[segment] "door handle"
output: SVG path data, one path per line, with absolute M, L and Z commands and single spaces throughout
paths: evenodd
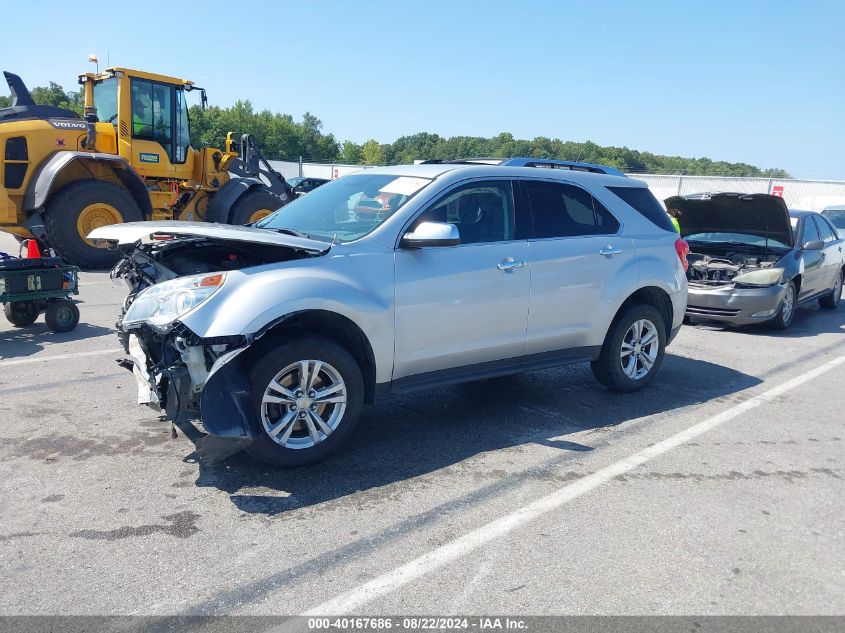
M 517 262 L 513 257 L 509 257 L 504 260 L 501 263 L 497 264 L 497 268 L 501 271 L 506 272 L 519 268 L 526 266 L 526 262 L 521 260 Z
M 611 245 L 607 246 L 599 251 L 601 255 L 605 256 L 609 256 L 623 253 L 622 250 Z

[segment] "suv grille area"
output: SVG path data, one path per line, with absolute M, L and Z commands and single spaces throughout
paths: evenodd
M 688 304 L 687 309 L 687 313 L 691 315 L 700 316 L 713 316 L 734 317 L 738 315 L 740 311 L 739 309 L 727 309 L 693 306 Z

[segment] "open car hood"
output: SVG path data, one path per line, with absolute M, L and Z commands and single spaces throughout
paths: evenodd
M 103 240 L 120 244 L 133 244 L 154 234 L 178 236 L 186 236 L 205 237 L 218 240 L 258 243 L 285 247 L 314 254 L 326 253 L 332 246 L 327 242 L 303 238 L 276 232 L 272 230 L 225 224 L 200 222 L 165 221 L 161 222 L 149 221 L 109 225 L 97 228 L 87 236 L 92 240 Z
M 699 233 L 738 233 L 768 238 L 790 246 L 794 244 L 788 209 L 783 198 L 766 194 L 720 193 L 704 193 L 685 196 L 674 196 L 664 200 L 667 209 L 677 209 L 682 213 L 678 219 L 681 237 Z

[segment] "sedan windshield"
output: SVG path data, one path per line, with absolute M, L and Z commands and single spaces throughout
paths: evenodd
M 314 239 L 335 240 L 343 242 L 356 240 L 370 232 L 394 213 L 419 191 L 433 181 L 426 178 L 367 173 L 349 175 L 327 183 L 281 208 L 271 215 L 255 224 L 255 227 L 303 235 Z
M 691 234 L 684 237 L 685 241 L 706 244 L 711 244 L 759 247 L 771 247 L 789 249 L 789 246 L 777 240 L 760 236 L 737 233 L 710 232 L 706 233 L 701 233 Z

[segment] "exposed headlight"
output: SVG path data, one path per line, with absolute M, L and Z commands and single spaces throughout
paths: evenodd
M 123 317 L 123 324 L 145 322 L 158 327 L 166 326 L 206 301 L 222 286 L 226 277 L 226 273 L 218 273 L 183 277 L 152 286 L 139 293 Z
M 781 282 L 784 272 L 784 268 L 769 268 L 751 271 L 734 277 L 732 281 L 736 284 L 754 286 L 771 286 Z

